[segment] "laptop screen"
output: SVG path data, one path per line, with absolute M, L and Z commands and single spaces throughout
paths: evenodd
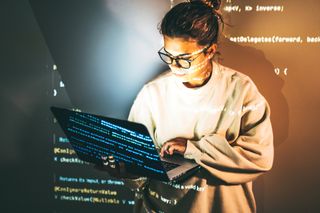
M 108 156 L 112 155 L 118 161 L 122 161 L 126 164 L 128 171 L 132 170 L 136 173 L 144 174 L 148 171 L 148 177 L 150 172 L 158 177 L 163 175 L 167 177 L 162 167 L 159 155 L 151 138 L 145 126 L 137 123 L 85 113 L 60 108 L 52 107 L 51 109 L 62 128 L 69 139 L 79 158 L 86 161 L 97 164 L 101 164 L 101 156 Z

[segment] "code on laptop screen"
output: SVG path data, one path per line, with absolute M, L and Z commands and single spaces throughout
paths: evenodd
M 65 132 L 69 137 L 73 147 L 78 154 L 80 158 L 97 164 L 101 163 L 101 156 L 113 156 L 118 161 L 122 161 L 129 165 L 128 170 L 133 170 L 142 175 L 149 171 L 154 174 L 159 178 L 159 175 L 164 175 L 164 172 L 161 168 L 160 158 L 153 142 L 150 136 L 146 134 L 147 130 L 142 125 L 131 122 L 97 116 L 90 114 L 70 111 L 62 109 L 58 109 L 55 114 L 59 111 L 68 117 L 66 121 L 58 114 L 58 120 L 62 126 Z M 129 126 L 132 128 L 125 128 Z

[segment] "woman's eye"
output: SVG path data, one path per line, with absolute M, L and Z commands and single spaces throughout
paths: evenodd
M 180 59 L 186 60 L 190 60 L 192 58 L 190 57 L 180 57 Z

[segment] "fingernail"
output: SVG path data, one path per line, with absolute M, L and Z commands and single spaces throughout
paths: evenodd
M 114 157 L 113 156 L 109 156 L 108 159 L 108 160 L 110 163 L 114 163 L 115 161 Z

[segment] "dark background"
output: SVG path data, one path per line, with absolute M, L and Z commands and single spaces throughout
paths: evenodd
M 170 8 L 170 1 L 160 0 L 120 0 L 81 0 L 2 0 L 0 4 L 1 50 L 0 68 L 1 72 L 0 84 L 1 106 L 1 146 L 0 153 L 1 179 L 1 212 L 94 212 L 114 211 L 106 206 L 100 206 L 78 203 L 70 206 L 63 202 L 58 204 L 53 198 L 54 174 L 58 171 L 53 161 L 53 149 L 52 138 L 53 126 L 49 106 L 60 105 L 82 109 L 84 111 L 120 118 L 126 118 L 132 103 L 138 91 L 144 84 L 166 68 L 158 58 L 156 51 L 161 48 L 161 36 L 158 32 L 157 25 L 163 16 Z M 271 107 L 271 116 L 275 137 L 275 159 L 273 169 L 256 180 L 254 188 L 258 206 L 258 212 L 319 212 L 319 170 L 320 162 L 318 158 L 319 142 L 317 134 L 319 130 L 319 67 L 320 43 L 307 43 L 305 36 L 320 36 L 320 2 L 315 0 L 297 1 L 279 1 L 265 0 L 264 5 L 284 5 L 284 13 L 266 13 L 224 12 L 225 19 L 235 27 L 225 27 L 225 37 L 220 38 L 221 63 L 249 75 L 269 102 Z M 302 44 L 294 43 L 256 44 L 231 42 L 227 37 L 240 35 L 261 36 L 301 36 L 304 40 Z M 231 1 L 240 6 L 262 4 L 260 1 Z M 61 79 L 66 86 L 62 89 L 56 85 Z M 103 176 L 93 171 L 85 171 L 91 175 Z M 57 65 L 57 71 L 53 75 L 53 65 Z M 53 88 L 59 94 L 53 97 Z M 276 67 L 280 69 L 279 75 L 275 71 Z M 286 76 L 283 71 L 286 67 L 288 71 Z M 131 208 L 124 207 L 122 211 L 127 211 Z

